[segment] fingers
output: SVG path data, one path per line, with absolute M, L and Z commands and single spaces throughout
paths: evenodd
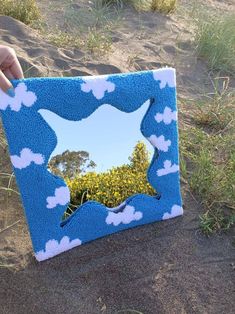
M 0 89 L 1 87 L 2 91 L 7 92 L 8 90 L 13 88 L 12 84 L 10 82 L 8 79 L 0 69 Z
M 10 66 L 9 69 L 11 73 L 15 79 L 22 79 L 24 77 L 22 69 L 18 60 L 15 54 L 14 56 L 13 62 Z
M 2 71 L 6 77 L 10 80 L 14 79 L 15 78 L 11 71 L 9 70 L 11 69 L 7 69 Z
M 21 79 L 25 76 L 23 76 L 23 72 L 15 52 L 12 48 L 6 46 L 0 45 L 0 87 L 3 91 L 9 93 L 7 94 L 11 96 L 14 95 L 14 90 L 12 85 L 9 79 Z

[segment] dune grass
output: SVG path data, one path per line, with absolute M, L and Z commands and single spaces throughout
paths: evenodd
M 4 151 L 5 150 L 7 146 L 7 142 L 5 137 L 4 134 L 1 122 L 1 119 L 0 121 L 0 149 Z
M 235 101 L 235 91 L 230 91 L 226 88 L 220 93 L 217 89 L 213 95 L 206 95 L 202 100 L 194 102 L 195 108 L 195 112 L 193 112 L 191 117 L 192 123 L 192 127 L 180 131 L 181 174 L 187 182 L 192 193 L 205 209 L 205 213 L 200 216 L 200 224 L 202 231 L 208 235 L 217 231 L 229 229 L 235 223 L 235 125 L 234 111 Z
M 14 193 L 19 194 L 17 190 L 15 188 L 16 184 L 15 183 L 15 176 L 12 170 L 11 174 L 10 171 L 8 173 L 6 169 L 3 169 L 3 166 L 4 160 L 9 159 L 8 152 L 7 154 L 8 146 L 3 129 L 2 124 L 0 119 L 0 168 L 0 203 L 2 200 L 2 196 L 5 201 L 5 209 L 7 212 L 12 193 Z
M 68 47 L 81 48 L 82 46 L 82 41 L 80 37 L 78 36 L 73 35 L 66 32 L 64 32 L 58 29 L 57 32 L 50 33 L 46 33 L 46 38 L 54 45 L 58 47 Z
M 169 13 L 173 11 L 175 9 L 176 5 L 176 0 L 100 0 L 100 1 L 103 5 L 107 5 L 114 4 L 120 7 L 124 7 L 124 4 L 128 4 L 132 5 L 135 9 L 142 11 L 142 10 L 147 11 L 157 11 L 163 13 Z
M 114 23 L 118 17 L 119 11 L 120 6 L 112 7 L 111 9 L 111 5 L 109 2 L 105 3 L 100 0 L 94 0 L 87 5 L 89 6 L 85 6 L 78 9 L 74 9 L 74 5 L 71 1 L 65 8 L 64 15 L 65 23 L 69 28 L 73 30 L 79 29 L 85 31 L 90 27 L 100 27 L 105 26 L 108 24 Z
M 85 37 L 82 37 L 76 34 L 72 34 L 58 30 L 56 33 L 46 33 L 46 37 L 50 42 L 58 47 L 71 47 L 81 49 L 86 52 L 98 55 L 104 55 L 109 52 L 111 48 L 112 42 L 111 38 L 108 33 L 101 31 L 94 27 L 95 28 L 90 28 Z
M 36 0 L 1 0 L 0 7 L 0 14 L 12 17 L 28 25 L 32 25 L 36 21 L 40 20 L 41 16 L 39 9 L 37 5 Z
M 234 75 L 235 71 L 235 14 L 230 14 L 226 13 L 222 14 L 219 12 L 213 12 L 209 10 L 205 10 L 202 8 L 198 13 L 195 19 L 196 29 L 195 39 L 196 45 L 196 49 L 198 56 L 206 60 L 210 69 L 210 70 L 221 71 Z
M 146 11 L 153 10 L 168 13 L 174 9 L 176 4 L 176 0 L 161 0 L 157 1 L 151 0 L 94 0 L 87 6 L 78 9 L 74 8 L 74 3 L 70 2 L 66 5 L 64 13 L 65 30 L 61 31 L 61 30 L 50 32 L 46 37 L 54 44 L 60 47 L 71 46 L 78 48 L 90 53 L 101 55 L 103 55 L 110 51 L 112 46 L 112 32 L 121 22 L 121 12 L 124 4 L 130 4 L 140 11 L 142 10 Z
M 69 2 L 64 9 L 64 26 L 62 30 L 58 25 L 54 30 L 45 28 L 42 32 L 47 39 L 53 44 L 59 47 L 72 47 L 80 49 L 86 52 L 98 55 L 103 55 L 110 51 L 112 43 L 110 32 L 115 26 L 115 24 L 119 17 L 118 8 L 112 8 L 112 11 L 109 5 L 102 5 L 100 0 L 93 1 L 87 6 L 82 7 L 78 9 L 74 7 L 74 2 Z

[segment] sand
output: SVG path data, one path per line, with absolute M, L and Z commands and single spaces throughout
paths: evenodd
M 77 313 L 86 314 L 142 313 L 146 314 L 165 313 L 233 313 L 234 303 L 234 234 L 232 230 L 208 238 L 200 232 L 198 215 L 204 211 L 188 190 L 187 185 L 182 182 L 182 191 L 184 202 L 184 213 L 182 217 L 155 223 L 122 232 L 81 246 L 45 262 L 39 263 L 34 258 L 20 197 L 13 193 L 8 200 L 5 191 L 0 191 L 0 313 Z M 50 44 L 35 31 L 20 22 L 8 17 L 0 17 L 0 42 L 6 43 L 15 48 L 24 69 L 29 69 L 26 76 L 56 76 L 69 75 L 73 76 L 112 73 L 158 68 L 166 64 L 177 67 L 178 92 L 181 98 L 194 97 L 199 91 L 213 89 L 204 61 L 196 59 L 190 42 L 191 30 L 186 30 L 183 20 L 179 20 L 179 16 L 153 18 L 152 13 L 145 13 L 137 18 L 129 8 L 125 13 L 128 25 L 115 31 L 114 50 L 106 57 L 92 57 L 77 49 L 58 48 Z M 12 172 L 7 152 L 0 148 L 0 172 Z M 180 124 L 187 122 L 187 111 L 180 115 Z M 144 28 L 136 29 L 137 19 L 141 19 Z M 41 6 L 45 5 L 46 1 L 41 1 Z

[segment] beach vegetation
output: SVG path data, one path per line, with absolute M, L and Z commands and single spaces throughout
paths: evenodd
M 196 51 L 198 56 L 206 61 L 208 66 L 210 70 L 217 71 L 221 71 L 230 75 L 234 76 L 235 70 L 235 14 L 228 13 L 222 14 L 218 11 L 206 10 L 202 8 L 195 11 L 193 20 L 195 25 L 195 39 Z
M 30 25 L 34 23 L 39 20 L 40 20 L 41 16 L 41 15 L 40 11 L 36 2 L 36 0 L 1 0 L 0 9 L 0 15 L 4 15 L 12 17 L 28 25 Z
M 199 101 L 194 101 L 195 109 L 191 116 L 191 127 L 180 130 L 181 175 L 186 182 L 191 193 L 204 209 L 204 213 L 200 215 L 200 225 L 204 233 L 209 234 L 219 231 L 228 229 L 235 223 L 235 124 L 234 114 L 235 100 L 235 95 L 234 90 L 229 90 L 225 83 L 226 89 L 219 91 L 217 89 L 213 95 L 206 95 Z
M 107 5 L 114 4 L 122 8 L 125 4 L 129 4 L 139 11 L 157 11 L 163 13 L 169 13 L 173 11 L 175 9 L 176 5 L 176 0 L 100 0 L 103 5 Z

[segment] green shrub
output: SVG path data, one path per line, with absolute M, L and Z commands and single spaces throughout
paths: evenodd
M 77 206 L 89 200 L 94 200 L 102 203 L 109 207 L 114 207 L 118 205 L 131 195 L 138 193 L 143 193 L 151 195 L 156 195 L 156 193 L 152 187 L 148 182 L 146 177 L 149 164 L 149 157 L 148 152 L 144 143 L 138 142 L 134 149 L 132 155 L 129 159 L 130 163 L 118 167 L 114 167 L 106 172 L 101 173 L 89 172 L 84 175 L 79 175 L 74 179 L 70 180 L 69 178 L 66 179 L 66 183 L 70 189 L 72 206 Z
M 40 12 L 35 0 L 1 0 L 0 9 L 0 14 L 3 15 L 9 16 L 19 20 L 26 24 L 31 24 L 36 21 L 40 19 Z

